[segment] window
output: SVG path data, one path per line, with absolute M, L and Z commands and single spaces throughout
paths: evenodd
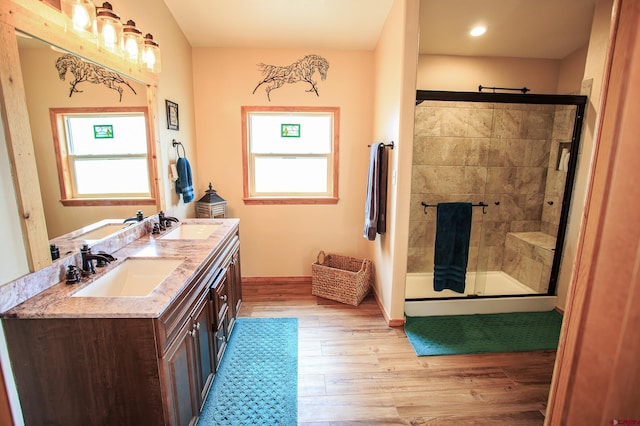
M 246 204 L 333 204 L 338 202 L 338 151 L 339 107 L 242 107 L 243 168 L 244 172 L 244 200 Z
M 146 107 L 130 107 L 128 108 L 86 108 L 50 109 L 51 122 L 53 131 L 62 201 L 63 205 L 134 205 L 155 204 L 155 192 L 153 173 L 153 146 L 149 137 L 149 123 Z

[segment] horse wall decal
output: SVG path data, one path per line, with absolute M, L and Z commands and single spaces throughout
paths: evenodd
M 75 93 L 83 92 L 77 88 L 78 83 L 86 82 L 96 84 L 103 84 L 108 88 L 117 91 L 121 102 L 124 89 L 121 85 L 127 86 L 135 94 L 137 94 L 133 87 L 118 74 L 97 65 L 87 62 L 76 56 L 71 54 L 65 54 L 57 59 L 55 65 L 60 79 L 64 81 L 68 70 L 73 75 L 74 80 L 70 82 L 70 89 L 69 98 Z
M 254 94 L 261 85 L 265 85 L 265 91 L 270 102 L 270 92 L 275 89 L 279 88 L 286 83 L 306 82 L 310 84 L 311 88 L 305 91 L 315 93 L 318 97 L 317 82 L 312 79 L 313 74 L 317 71 L 320 75 L 321 79 L 325 81 L 329 65 L 328 61 L 324 58 L 318 55 L 308 55 L 287 66 L 278 66 L 261 63 L 257 65 L 264 78 L 258 84 L 254 89 L 252 93 Z

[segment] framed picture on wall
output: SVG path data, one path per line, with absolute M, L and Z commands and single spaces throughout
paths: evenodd
M 178 104 L 166 99 L 167 126 L 167 128 L 171 130 L 179 130 L 179 125 Z

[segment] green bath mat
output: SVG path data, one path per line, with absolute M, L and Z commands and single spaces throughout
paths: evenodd
M 518 312 L 514 313 L 416 317 L 407 316 L 405 326 L 405 333 L 418 356 L 465 354 L 478 353 L 513 352 L 557 349 L 560 332 L 562 317 L 556 310 L 545 312 Z
M 197 425 L 202 426 L 241 426 L 250 425 L 297 426 L 297 380 L 298 358 L 298 324 L 296 318 L 238 318 L 235 325 L 220 367 L 217 372 Z

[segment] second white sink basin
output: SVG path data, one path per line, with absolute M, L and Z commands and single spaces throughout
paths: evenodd
M 185 260 L 181 258 L 127 258 L 124 262 L 82 289 L 73 294 L 71 297 L 143 297 L 148 295 L 178 267 Z
M 123 229 L 127 228 L 130 224 L 116 223 L 114 224 L 107 224 L 93 230 L 85 233 L 73 238 L 75 240 L 99 240 L 118 232 Z
M 159 238 L 161 239 L 206 239 L 210 237 L 221 224 L 181 224 L 180 226 L 164 235 Z

